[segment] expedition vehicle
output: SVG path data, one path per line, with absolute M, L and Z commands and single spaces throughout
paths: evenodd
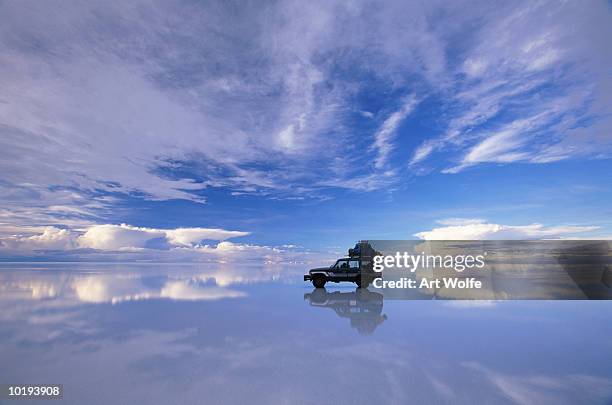
M 308 274 L 304 275 L 304 281 L 311 281 L 315 288 L 323 288 L 327 282 L 351 282 L 356 283 L 358 287 L 366 287 L 376 278 L 380 278 L 383 273 L 374 272 L 372 264 L 374 256 L 382 254 L 374 250 L 368 241 L 359 241 L 354 248 L 348 250 L 348 257 L 338 259 L 334 264 L 329 267 L 316 268 L 309 270 Z

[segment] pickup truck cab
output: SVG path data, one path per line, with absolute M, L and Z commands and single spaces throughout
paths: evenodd
M 339 259 L 332 265 L 328 267 L 315 268 L 308 271 L 308 274 L 304 275 L 304 281 L 311 281 L 315 288 L 323 288 L 327 282 L 332 282 L 336 283 L 343 282 L 351 282 L 356 283 L 358 287 L 366 287 L 376 278 L 380 278 L 382 274 L 372 271 L 372 254 L 368 254 L 368 249 L 376 253 L 367 242 L 362 241 L 357 243 L 355 249 L 349 249 L 349 257 Z

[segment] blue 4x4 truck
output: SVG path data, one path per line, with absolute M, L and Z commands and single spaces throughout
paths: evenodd
M 339 259 L 330 267 L 315 268 L 308 271 L 308 274 L 304 275 L 304 281 L 311 281 L 315 288 L 323 288 L 327 282 L 332 282 L 336 283 L 343 282 L 349 282 L 356 283 L 359 288 L 365 288 L 376 278 L 381 278 L 381 273 L 373 272 L 373 257 L 382 253 L 375 251 L 368 241 L 358 241 L 354 248 L 348 250 L 348 257 Z

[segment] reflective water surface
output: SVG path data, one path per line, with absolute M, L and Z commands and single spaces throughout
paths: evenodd
M 428 403 L 612 403 L 612 301 L 411 301 L 387 299 L 374 289 L 356 290 L 353 285 L 336 285 L 320 291 L 301 281 L 304 266 L 268 266 L 135 264 L 4 264 L 0 265 L 0 383 L 63 383 L 63 403 L 84 404 L 143 403 Z

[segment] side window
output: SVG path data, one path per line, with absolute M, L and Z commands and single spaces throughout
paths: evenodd
M 340 266 L 340 268 L 344 269 L 348 269 L 349 267 L 348 261 L 346 260 L 344 260 L 339 262 Z
M 355 270 L 359 269 L 359 261 L 357 260 L 350 260 L 349 262 L 349 266 L 351 270 Z

